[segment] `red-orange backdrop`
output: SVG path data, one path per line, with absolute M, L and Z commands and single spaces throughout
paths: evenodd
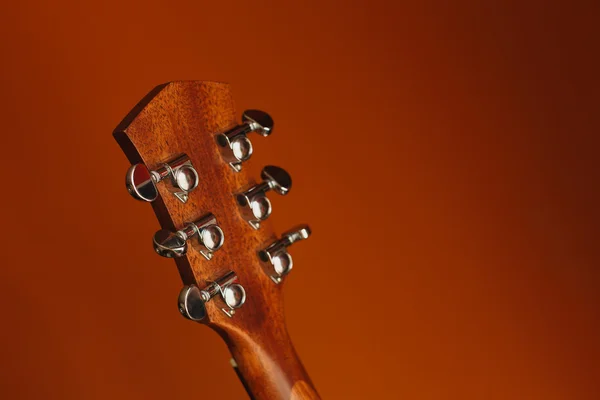
M 285 166 L 296 180 L 293 194 L 277 202 L 273 221 L 278 232 L 304 220 L 312 225 L 315 236 L 294 251 L 296 267 L 286 285 L 287 322 L 297 349 L 324 399 L 596 399 L 600 397 L 599 307 L 598 116 L 597 9 L 579 2 L 484 2 L 306 1 L 294 3 L 199 1 L 89 2 L 60 0 L 51 2 L 17 1 L 4 5 L 0 17 L 0 109 L 2 125 L 2 263 L 0 277 L 0 399 L 133 399 L 244 398 L 244 392 L 229 365 L 227 348 L 211 330 L 181 319 L 174 304 L 181 284 L 173 262 L 155 256 L 148 240 L 158 226 L 150 207 L 129 199 L 123 184 L 126 161 L 110 132 L 137 101 L 158 83 L 179 79 L 230 81 L 239 111 L 253 106 L 271 112 L 277 122 L 274 136 L 255 142 L 256 152 L 248 169 L 255 175 L 265 163 Z

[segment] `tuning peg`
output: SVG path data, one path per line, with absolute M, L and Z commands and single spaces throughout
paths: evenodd
M 258 255 L 261 261 L 269 264 L 268 273 L 271 279 L 277 284 L 281 283 L 283 277 L 289 273 L 293 266 L 293 260 L 291 256 L 287 251 L 287 248 L 298 241 L 307 239 L 311 234 L 311 228 L 307 225 L 301 225 L 281 235 L 280 239 L 274 242 L 266 248 L 258 252 Z
M 143 164 L 135 164 L 130 167 L 126 175 L 126 186 L 129 192 L 135 199 L 150 202 L 154 201 L 158 196 L 158 190 L 156 184 L 162 181 L 166 178 L 170 178 L 169 180 L 170 186 L 174 189 L 173 193 L 181 202 L 186 203 L 188 199 L 188 193 L 197 187 L 199 179 L 196 171 L 187 155 L 182 155 L 169 162 L 164 164 L 158 169 L 151 171 Z
M 236 172 L 240 172 L 242 163 L 251 157 L 253 150 L 252 144 L 247 137 L 247 133 L 255 132 L 265 137 L 270 135 L 273 129 L 274 123 L 272 118 L 265 112 L 258 110 L 245 110 L 242 116 L 242 124 L 224 133 L 217 135 L 217 142 L 221 148 L 223 157 Z
M 227 307 L 220 309 L 229 317 L 233 317 L 235 310 L 239 308 L 245 303 L 246 297 L 245 289 L 237 281 L 237 276 L 232 270 L 214 281 L 204 288 L 200 289 L 195 285 L 186 286 L 181 290 L 178 300 L 178 307 L 181 314 L 188 319 L 195 321 L 199 321 L 205 318 L 207 313 L 205 304 L 217 295 L 220 295 L 222 301 Z
M 213 214 L 209 214 L 194 222 L 187 223 L 184 229 L 174 232 L 164 229 L 157 231 L 153 238 L 154 249 L 160 255 L 168 258 L 181 257 L 187 253 L 187 243 L 189 239 L 197 239 L 191 244 L 197 247 L 199 252 L 209 261 L 212 257 L 214 252 L 223 246 L 224 240 L 224 234 L 221 228 L 217 225 L 217 221 Z
M 292 184 L 291 176 L 282 168 L 274 166 L 265 166 L 262 171 L 261 175 L 263 182 L 236 196 L 236 200 L 241 208 L 242 217 L 255 229 L 260 228 L 260 221 L 265 220 L 271 213 L 272 209 L 270 201 L 265 195 L 267 191 L 272 190 L 281 195 L 285 195 L 290 191 Z

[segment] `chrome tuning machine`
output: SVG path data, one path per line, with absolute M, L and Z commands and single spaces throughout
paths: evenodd
M 288 253 L 287 248 L 298 241 L 307 239 L 311 234 L 311 228 L 307 225 L 301 225 L 283 234 L 280 239 L 276 241 L 263 250 L 259 251 L 258 255 L 261 261 L 269 264 L 268 273 L 271 279 L 277 284 L 281 283 L 283 277 L 291 271 L 293 264 L 293 260 L 290 254 Z
M 241 307 L 246 302 L 246 293 L 244 287 L 237 282 L 237 276 L 233 271 L 229 271 L 215 281 L 209 283 L 205 288 L 201 289 L 194 285 L 185 286 L 181 291 L 178 300 L 179 311 L 184 317 L 194 321 L 200 321 L 204 319 L 207 313 L 205 304 L 215 296 L 220 295 L 221 301 L 227 306 L 221 309 L 230 319 L 235 314 L 235 310 Z
M 218 225 L 216 219 L 213 214 L 209 214 L 194 222 L 188 223 L 184 228 L 176 232 L 163 229 L 156 232 L 153 238 L 153 243 L 155 251 L 160 255 L 168 258 L 181 257 L 187 253 L 188 245 L 188 240 L 193 239 L 192 245 L 197 247 L 198 251 L 208 260 L 211 260 L 214 252 L 221 248 L 224 242 L 224 234 L 222 230 Z
M 265 166 L 261 173 L 262 182 L 252 187 L 248 190 L 242 193 L 236 195 L 237 202 L 240 207 L 243 218 L 255 229 L 260 228 L 260 221 L 267 219 L 271 213 L 272 209 L 270 201 L 266 196 L 267 191 L 272 190 L 281 195 L 285 195 L 290 191 L 292 184 L 291 176 L 282 168 L 274 166 Z
M 174 196 L 182 202 L 186 203 L 188 199 L 188 193 L 197 187 L 199 179 L 198 174 L 187 155 L 182 155 L 169 162 L 164 164 L 155 170 L 150 170 L 142 163 L 132 165 L 127 172 L 126 177 L 126 186 L 131 196 L 138 200 L 149 202 L 153 202 L 158 196 L 158 190 L 156 184 L 167 179 L 173 189 Z
M 242 163 L 250 158 L 253 152 L 252 142 L 247 138 L 247 133 L 255 132 L 265 137 L 270 135 L 273 129 L 274 123 L 272 118 L 265 112 L 258 110 L 245 110 L 242 116 L 242 124 L 224 133 L 219 134 L 216 138 L 221 150 L 224 160 L 237 172 L 241 171 Z

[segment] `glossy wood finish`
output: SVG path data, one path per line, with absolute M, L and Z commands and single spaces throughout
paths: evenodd
M 190 193 L 188 202 L 184 205 L 172 195 L 164 184 L 158 184 L 160 196 L 152 205 L 162 228 L 174 230 L 210 212 L 214 214 L 225 235 L 225 245 L 215 253 L 212 261 L 207 261 L 191 245 L 185 256 L 175 260 L 183 282 L 204 287 L 207 281 L 215 279 L 228 270 L 234 270 L 247 293 L 247 301 L 231 319 L 220 310 L 220 300 L 215 298 L 207 304 L 208 317 L 204 323 L 217 331 L 226 342 L 237 365 L 237 372 L 252 397 L 256 399 L 316 399 L 318 396 L 293 347 L 284 322 L 282 295 L 283 284 L 275 285 L 264 271 L 256 252 L 274 240 L 275 236 L 268 221 L 262 222 L 260 230 L 253 230 L 240 216 L 233 194 L 255 183 L 246 176 L 245 172 L 235 173 L 222 159 L 214 138 L 216 134 L 234 126 L 241 120 L 236 114 L 229 86 L 223 83 L 188 81 L 167 83 L 156 87 L 128 114 L 115 130 L 114 135 L 131 163 L 143 162 L 151 169 L 181 153 L 188 155 L 199 174 L 200 181 L 197 189 Z

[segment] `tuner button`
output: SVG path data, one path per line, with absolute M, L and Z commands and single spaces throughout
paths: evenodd
M 205 247 L 210 251 L 213 252 L 221 248 L 224 242 L 224 234 L 221 228 L 218 225 L 212 224 L 204 227 L 200 230 L 200 240 Z
M 224 232 L 218 225 L 216 218 L 213 214 L 207 214 L 195 222 L 189 223 L 183 231 L 187 238 L 193 238 L 197 239 L 192 242 L 197 249 L 207 260 L 211 260 L 214 252 L 220 249 L 224 243 Z
M 245 303 L 246 299 L 246 293 L 244 288 L 240 284 L 234 283 L 222 288 L 222 296 L 225 303 L 231 310 L 237 309 L 241 307 Z
M 158 195 L 158 191 L 152 175 L 146 166 L 142 164 L 133 164 L 128 170 L 126 176 L 126 187 L 131 196 L 138 200 L 149 202 L 155 201 Z
M 269 182 L 269 186 L 279 194 L 282 195 L 286 195 L 291 188 L 292 184 L 291 176 L 283 169 L 279 167 L 275 166 L 265 166 L 261 172 L 261 176 L 264 180 Z
M 292 243 L 298 240 L 304 240 L 308 238 L 313 233 L 308 225 L 301 225 L 290 233 L 286 234 L 290 237 L 293 237 L 294 239 Z
M 181 236 L 180 232 L 173 232 L 163 229 L 156 232 L 153 238 L 154 250 L 160 255 L 164 257 L 171 258 L 180 257 L 186 254 L 187 250 L 187 244 L 185 239 Z
M 184 256 L 187 251 L 187 241 L 193 238 L 192 244 L 207 260 L 211 260 L 214 252 L 221 248 L 224 242 L 224 234 L 222 230 L 218 225 L 214 214 L 207 214 L 198 220 L 193 222 L 187 223 L 185 227 L 177 232 L 173 232 L 166 230 L 159 230 L 154 236 L 154 248 L 159 255 L 170 258 Z
M 259 254 L 259 258 L 264 262 L 268 262 L 271 264 L 274 274 L 270 274 L 271 279 L 272 279 L 277 283 L 281 282 L 283 276 L 288 274 L 291 270 L 293 266 L 293 260 L 290 254 L 286 251 L 282 251 L 275 253 L 272 255 L 265 250 L 262 250 Z
M 216 136 L 217 143 L 221 149 L 222 156 L 236 172 L 240 172 L 242 163 L 250 158 L 253 152 L 252 142 L 246 137 L 249 133 L 254 132 L 265 137 L 271 134 L 274 124 L 273 119 L 265 112 L 258 110 L 246 110 L 242 116 L 242 124 Z
M 199 179 L 198 175 L 196 171 L 193 167 L 189 166 L 182 166 L 173 172 L 173 182 L 175 187 L 184 192 L 187 193 L 194 189 L 198 184 Z
M 272 190 L 281 195 L 285 195 L 291 190 L 292 184 L 291 176 L 282 168 L 274 166 L 267 166 L 262 169 L 261 175 L 263 182 L 250 188 L 249 190 L 236 195 L 236 199 L 239 206 L 243 218 L 255 229 L 260 228 L 260 221 L 267 219 L 270 215 L 272 210 L 271 204 L 269 200 L 266 196 L 266 192 Z
M 253 152 L 253 147 L 251 142 L 245 135 L 241 135 L 234 139 L 231 143 L 231 150 L 236 160 L 241 162 L 249 159 Z
M 261 261 L 268 264 L 266 271 L 270 278 L 277 284 L 281 283 L 283 277 L 289 273 L 293 266 L 293 259 L 286 249 L 297 241 L 308 239 L 311 233 L 309 225 L 301 225 L 283 234 L 280 239 L 274 242 L 263 250 L 259 251 L 258 255 Z
M 237 276 L 233 271 L 229 271 L 210 283 L 205 288 L 201 289 L 194 285 L 185 286 L 180 292 L 178 300 L 178 307 L 181 314 L 190 320 L 199 321 L 205 318 L 207 314 L 206 303 L 216 296 L 220 297 L 221 301 L 226 307 L 220 310 L 229 317 L 233 317 L 236 309 L 242 307 L 246 300 L 246 292 L 242 285 L 237 282 Z
M 298 241 L 308 239 L 312 233 L 311 229 L 306 223 L 301 225 L 297 226 L 286 232 L 282 234 L 282 241 L 284 241 L 286 248 Z
M 163 165 L 154 171 L 150 171 L 144 164 L 136 164 L 130 167 L 126 175 L 126 186 L 129 192 L 135 199 L 150 202 L 154 201 L 158 196 L 158 190 L 155 183 L 161 182 L 167 177 L 169 185 L 174 196 L 182 202 L 186 203 L 188 199 L 188 193 L 195 189 L 198 185 L 199 179 L 198 175 L 190 160 L 186 155 L 182 155 Z
M 203 293 L 196 285 L 191 285 L 189 286 L 185 286 L 180 292 L 178 300 L 178 307 L 181 314 L 186 318 L 195 321 L 202 321 L 206 316 L 205 298 L 203 297 Z
M 250 123 L 252 130 L 265 137 L 271 134 L 272 130 L 273 130 L 274 122 L 270 115 L 263 111 L 257 110 L 245 110 L 243 114 L 242 118 L 244 122 Z

